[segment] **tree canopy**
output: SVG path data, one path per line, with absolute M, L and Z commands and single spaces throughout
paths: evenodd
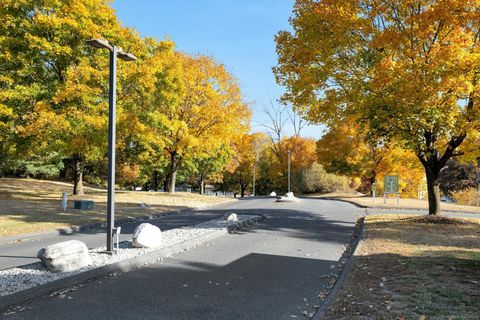
M 478 146 L 479 114 L 479 65 L 480 60 L 479 34 L 480 2 L 472 0 L 424 1 L 400 0 L 348 0 L 344 1 L 328 0 L 296 0 L 291 23 L 293 31 L 282 31 L 276 37 L 278 57 L 278 65 L 274 70 L 278 83 L 286 87 L 287 91 L 283 99 L 292 103 L 308 120 L 334 126 L 347 117 L 352 117 L 378 141 L 392 141 L 402 147 L 413 151 L 425 169 L 427 179 L 430 214 L 439 214 L 439 172 L 451 157 L 460 155 L 466 151 L 460 146 L 468 140 Z

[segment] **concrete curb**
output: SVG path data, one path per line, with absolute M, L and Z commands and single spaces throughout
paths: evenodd
M 8 237 L 0 238 L 0 244 L 7 244 L 15 241 L 38 238 L 46 236 L 71 234 L 89 230 L 96 230 L 106 228 L 107 221 L 102 222 L 88 223 L 77 226 L 73 226 L 41 232 Z M 154 220 L 163 216 L 199 211 L 227 204 L 227 202 L 217 204 L 198 207 L 181 209 L 162 212 L 161 213 L 149 214 L 133 218 L 116 219 L 116 225 L 122 226 L 125 224 L 142 221 Z
M 324 200 L 333 201 L 337 201 L 351 204 L 359 208 L 368 208 L 370 207 L 366 206 L 344 199 L 342 199 L 331 197 L 318 198 L 310 197 L 305 197 L 299 196 L 299 198 L 311 199 Z
M 392 211 L 397 211 L 400 213 L 403 211 L 418 211 L 419 213 L 424 212 L 428 213 L 428 209 L 417 208 L 409 207 L 402 208 L 392 207 L 374 207 L 366 205 L 359 204 L 353 201 L 346 199 L 342 199 L 331 197 L 326 197 L 324 198 L 310 198 L 311 199 L 330 200 L 343 202 L 351 204 L 359 208 L 364 208 L 373 211 L 383 211 L 387 210 Z M 475 214 L 480 215 L 480 212 L 468 211 L 452 210 L 446 209 L 442 209 L 440 213 L 455 214 Z M 309 197 L 303 197 L 308 199 Z
M 316 320 L 321 320 L 322 318 L 328 310 L 328 308 L 334 300 L 338 292 L 343 285 L 346 276 L 349 272 L 352 266 L 356 251 L 361 240 L 363 236 L 365 223 L 364 221 L 365 217 L 360 217 L 357 221 L 352 239 L 350 243 L 350 250 L 347 249 L 342 256 L 339 261 L 346 258 L 349 260 L 344 264 L 340 273 L 333 286 L 329 292 L 327 296 L 322 302 L 319 308 L 311 319 Z
M 229 233 L 246 228 L 265 219 L 265 216 L 260 216 L 222 229 L 214 231 L 208 234 L 179 243 L 168 247 L 153 251 L 143 255 L 121 261 L 64 278 L 53 281 L 49 283 L 1 297 L 0 298 L 0 312 L 5 311 L 9 307 L 30 301 L 41 296 L 49 294 L 79 284 L 98 279 L 115 272 L 127 272 L 140 267 L 180 253 L 187 250 L 192 249 Z

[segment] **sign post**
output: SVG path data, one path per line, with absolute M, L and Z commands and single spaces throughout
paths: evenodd
M 384 179 L 384 204 L 386 204 L 388 194 L 396 194 L 396 201 L 398 205 L 399 203 L 399 197 L 398 180 L 398 176 L 394 175 L 391 176 L 385 176 Z

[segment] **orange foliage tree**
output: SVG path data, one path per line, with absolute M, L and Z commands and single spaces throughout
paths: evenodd
M 283 98 L 290 102 L 312 122 L 320 122 L 330 125 L 350 115 L 369 129 L 371 136 L 380 140 L 390 140 L 413 152 L 423 166 L 427 180 L 429 214 L 439 214 L 440 208 L 439 173 L 449 159 L 465 152 L 461 145 L 478 131 L 480 126 L 480 36 L 480 4 L 478 0 L 431 0 L 427 1 L 393 0 L 378 1 L 374 0 L 297 0 L 291 20 L 292 31 L 282 31 L 276 37 L 278 57 L 278 66 L 274 69 L 278 83 L 286 87 L 287 91 Z

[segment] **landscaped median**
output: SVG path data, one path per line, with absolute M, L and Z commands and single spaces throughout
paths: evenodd
M 322 319 L 480 319 L 480 219 L 456 219 L 452 218 L 400 215 L 387 215 L 366 216 L 363 238 L 356 249 L 350 271 L 336 297 L 323 315 Z
M 0 270 L 0 310 L 12 305 L 83 282 L 112 273 L 129 271 L 133 268 L 165 258 L 208 242 L 236 229 L 248 226 L 263 219 L 263 217 L 254 215 L 238 215 L 235 221 L 229 218 L 211 220 L 189 227 L 168 230 L 162 233 L 161 245 L 156 248 L 134 248 L 131 241 L 122 242 L 118 251 L 113 255 L 102 253 L 106 248 L 98 248 L 90 250 L 91 264 L 75 271 L 54 273 L 48 271 L 40 262 L 20 267 Z

